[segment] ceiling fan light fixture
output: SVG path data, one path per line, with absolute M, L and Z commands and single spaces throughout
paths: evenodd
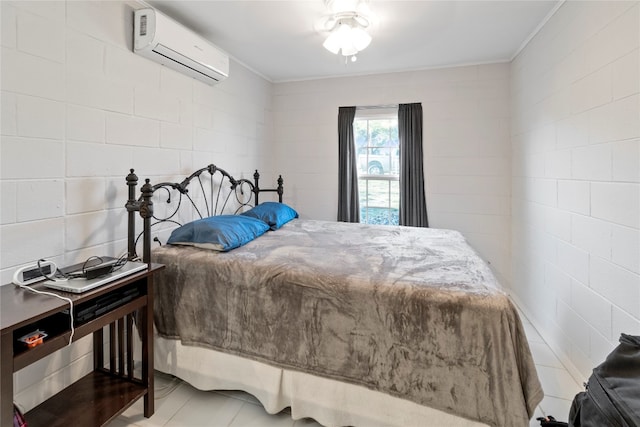
M 329 9 L 333 11 L 333 15 L 328 18 L 325 23 L 325 29 L 331 32 L 323 44 L 326 49 L 335 54 L 341 53 L 345 57 L 353 56 L 367 47 L 371 43 L 372 38 L 365 29 L 369 26 L 369 19 L 365 16 L 358 12 L 363 4 L 369 9 L 364 0 L 329 0 L 327 3 Z
M 359 26 L 363 28 L 367 28 L 369 25 L 370 21 L 364 15 L 357 13 L 353 18 Z
M 354 47 L 359 51 L 361 51 L 368 47 L 371 42 L 372 38 L 365 30 L 359 27 L 351 29 L 351 37 Z
M 342 45 L 342 41 L 341 36 L 339 29 L 334 29 L 324 42 L 323 45 L 327 50 L 334 54 L 338 54 L 340 50 Z
M 358 49 L 352 44 L 354 43 L 349 43 L 342 46 L 342 55 L 345 56 L 350 56 L 354 55 L 358 53 Z

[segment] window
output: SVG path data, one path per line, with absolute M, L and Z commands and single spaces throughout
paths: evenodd
M 399 225 L 399 145 L 397 111 L 391 112 L 386 112 L 367 111 L 357 113 L 354 122 L 355 141 L 357 154 L 360 219 L 361 223 Z

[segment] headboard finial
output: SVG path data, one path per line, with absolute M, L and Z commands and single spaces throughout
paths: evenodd
M 136 186 L 138 181 L 138 177 L 137 176 L 134 172 L 134 169 L 132 168 L 131 167 L 130 172 L 126 177 L 126 179 L 127 185 L 132 186 Z
M 132 259 L 136 256 L 135 251 L 135 244 L 134 240 L 135 232 L 135 217 L 134 212 L 139 209 L 139 205 L 136 200 L 136 196 L 135 194 L 138 181 L 138 177 L 135 175 L 133 167 L 130 172 L 126 177 L 126 180 L 128 188 L 128 199 L 125 205 L 125 207 L 128 213 L 128 258 Z
M 277 188 L 277 192 L 280 204 L 283 200 L 283 180 L 282 175 L 279 175 L 279 177 L 277 180 L 277 184 L 278 184 Z

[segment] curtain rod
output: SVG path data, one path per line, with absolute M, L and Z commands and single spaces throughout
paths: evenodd
M 356 110 L 360 110 L 379 109 L 383 109 L 398 108 L 400 104 L 390 104 L 389 105 L 385 105 L 365 106 L 358 106 L 357 105 Z

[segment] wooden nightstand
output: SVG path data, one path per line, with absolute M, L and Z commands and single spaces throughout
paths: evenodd
M 74 341 L 93 333 L 94 371 L 87 375 L 25 414 L 29 427 L 46 426 L 103 426 L 114 419 L 138 399 L 144 396 L 144 417 L 150 417 L 154 411 L 153 344 L 153 275 L 165 266 L 154 264 L 149 268 L 82 294 L 58 293 L 72 300 L 75 308 L 86 307 L 106 297 L 116 301 L 90 319 L 75 323 Z M 69 303 L 53 297 L 35 294 L 12 285 L 0 286 L 0 327 L 1 331 L 0 352 L 0 427 L 13 427 L 13 373 L 67 346 L 71 332 L 68 313 Z M 132 344 L 134 317 L 141 337 L 142 345 L 142 372 L 140 378 L 135 378 Z M 36 329 L 44 330 L 48 335 L 42 344 L 29 348 L 18 341 L 21 336 Z M 109 341 L 105 350 L 103 330 L 107 325 Z M 52 291 L 39 284 L 32 287 L 41 290 Z M 108 354 L 109 367 L 103 363 Z M 126 295 L 118 304 L 118 297 Z

